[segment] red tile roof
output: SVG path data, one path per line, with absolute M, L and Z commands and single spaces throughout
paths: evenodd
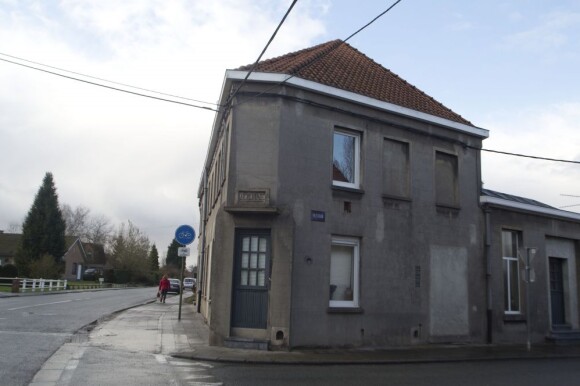
M 283 73 L 355 93 L 375 99 L 472 126 L 471 123 L 412 85 L 341 40 L 336 40 L 274 58 L 259 62 L 253 71 L 258 72 Z M 237 70 L 249 71 L 252 65 L 246 65 Z

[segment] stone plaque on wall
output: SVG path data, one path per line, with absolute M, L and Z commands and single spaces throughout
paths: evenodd
M 247 189 L 243 190 L 238 190 L 236 193 L 236 206 L 241 207 L 268 207 L 270 203 L 269 189 Z

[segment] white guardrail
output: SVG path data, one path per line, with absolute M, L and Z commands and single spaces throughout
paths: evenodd
M 40 279 L 20 279 L 20 291 L 25 292 L 29 291 L 34 292 L 38 290 L 41 292 L 47 291 L 60 290 L 67 290 L 67 280 Z
M 0 278 L 0 280 L 3 284 L 3 286 L 8 286 L 12 287 L 13 280 L 19 280 L 19 292 L 41 292 L 50 291 L 67 290 L 67 280 L 40 279 L 18 278 Z

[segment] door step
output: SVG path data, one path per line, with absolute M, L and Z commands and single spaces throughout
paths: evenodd
M 554 329 L 547 335 L 546 340 L 553 343 L 557 345 L 567 345 L 576 344 L 580 343 L 580 330 L 564 328 L 557 328 L 559 329 Z
M 252 339 L 236 337 L 231 337 L 225 339 L 224 343 L 225 347 L 239 349 L 261 350 L 265 351 L 269 351 L 269 341 L 267 340 Z

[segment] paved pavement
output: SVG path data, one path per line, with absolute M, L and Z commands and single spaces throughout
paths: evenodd
M 143 352 L 199 361 L 207 361 L 270 364 L 300 364 L 304 365 L 335 364 L 391 364 L 414 363 L 451 362 L 553 358 L 580 358 L 580 345 L 567 346 L 533 345 L 531 351 L 527 351 L 525 345 L 434 345 L 395 349 L 306 349 L 287 351 L 265 351 L 208 346 L 208 338 L 209 330 L 201 315 L 195 312 L 195 305 L 183 303 L 180 321 L 178 317 L 178 296 L 173 296 L 164 304 L 153 301 L 149 304 L 129 309 L 113 315 L 98 325 L 93 325 L 78 334 L 76 341 L 66 345 L 56 352 L 36 375 L 31 385 L 61 385 L 70 383 L 62 381 L 74 376 L 75 369 L 83 360 L 83 353 L 94 348 L 114 348 L 136 353 Z

